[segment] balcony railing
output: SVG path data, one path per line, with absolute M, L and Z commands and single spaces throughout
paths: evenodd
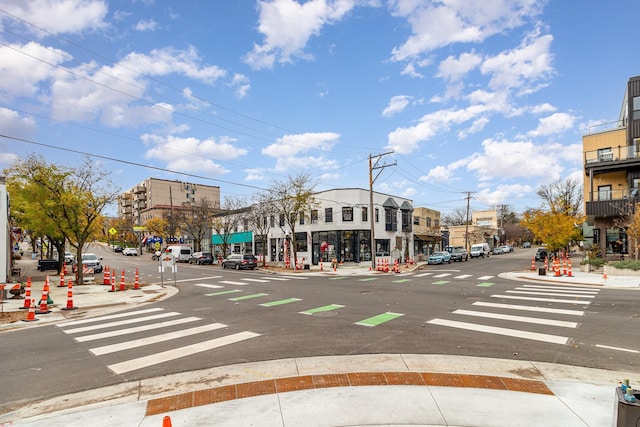
M 640 196 L 633 197 L 629 196 L 621 199 L 602 200 L 594 201 L 586 201 L 586 215 L 600 217 L 617 217 L 623 215 L 633 215 L 635 212 L 636 204 L 640 202 Z
M 596 166 L 597 164 L 632 160 L 640 160 L 640 151 L 634 146 L 619 146 L 615 147 L 611 147 L 610 151 L 598 150 L 584 152 L 584 161 L 585 167 Z

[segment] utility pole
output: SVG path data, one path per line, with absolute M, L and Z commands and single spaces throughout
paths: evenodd
M 467 191 L 467 196 L 466 198 L 467 202 L 466 215 L 465 228 L 465 251 L 469 252 L 469 238 L 468 234 L 469 224 L 469 220 L 470 200 L 472 192 Z
M 375 234 L 374 232 L 375 228 L 373 204 L 373 185 L 375 181 L 379 176 L 382 170 L 386 167 L 391 166 L 395 166 L 397 162 L 387 165 L 382 165 L 378 166 L 378 163 L 383 156 L 389 155 L 394 153 L 394 150 L 386 153 L 375 155 L 369 155 L 369 211 L 371 228 L 370 235 L 370 243 L 372 270 L 375 270 L 376 265 L 375 262 Z M 380 169 L 374 179 L 373 175 L 373 169 Z M 374 165 L 372 158 L 377 158 Z

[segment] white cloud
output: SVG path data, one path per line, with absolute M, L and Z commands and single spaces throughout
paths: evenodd
M 39 95 L 40 91 L 40 84 L 52 78 L 52 65 L 59 65 L 65 61 L 64 52 L 60 50 L 46 47 L 33 41 L 23 45 L 14 44 L 0 47 L 0 76 L 0 92 L 6 97 L 18 97 L 22 96 L 31 97 Z
M 536 189 L 529 185 L 517 184 L 500 184 L 493 188 L 484 188 L 476 194 L 481 200 L 492 205 L 505 204 L 511 204 L 515 200 L 524 198 L 534 191 Z
M 312 59 L 311 55 L 305 52 L 305 48 L 310 38 L 319 35 L 324 25 L 331 25 L 341 20 L 354 6 L 354 0 L 310 0 L 301 4 L 294 0 L 262 0 L 258 1 L 259 17 L 258 31 L 263 34 L 265 41 L 260 45 L 256 44 L 251 52 L 245 56 L 245 62 L 255 69 L 272 68 L 275 62 L 282 63 L 290 63 L 294 59 Z
M 159 29 L 159 25 L 155 20 L 151 19 L 146 19 L 148 20 L 141 20 L 136 23 L 134 27 L 135 30 L 139 32 L 151 32 L 155 31 Z
M 246 155 L 248 151 L 232 144 L 236 139 L 228 138 L 221 138 L 217 140 L 211 138 L 202 140 L 194 137 L 158 136 L 159 135 L 144 134 L 141 139 L 149 147 L 145 155 L 146 158 L 160 160 L 173 170 L 184 171 L 198 171 L 217 176 L 225 174 L 228 170 L 215 161 L 221 160 L 231 160 Z
M 498 33 L 521 26 L 527 20 L 532 20 L 540 13 L 545 0 L 500 0 L 466 1 L 446 1 L 438 2 L 415 0 L 394 0 L 389 3 L 393 16 L 406 18 L 411 27 L 412 34 L 402 46 L 394 48 L 392 52 L 392 59 L 396 61 L 402 61 L 428 53 L 435 49 L 455 43 L 479 43 Z
M 24 116 L 17 112 L 6 108 L 0 107 L 0 130 L 7 135 L 18 137 L 25 137 L 33 133 L 36 129 L 36 124 L 33 118 Z
M 554 113 L 552 115 L 539 119 L 539 123 L 537 128 L 529 132 L 528 135 L 532 137 L 536 137 L 545 136 L 562 133 L 572 128 L 577 117 L 567 113 Z
M 263 149 L 262 154 L 275 158 L 276 162 L 275 170 L 281 172 L 294 169 L 306 168 L 307 169 L 311 168 L 319 170 L 327 170 L 334 169 L 337 165 L 337 161 L 328 159 L 322 152 L 329 152 L 339 141 L 340 135 L 332 132 L 326 132 L 322 133 L 311 133 L 288 135 L 278 139 L 275 143 Z M 318 153 L 313 155 L 306 153 Z
M 249 79 L 246 75 L 235 73 L 229 86 L 234 88 L 234 93 L 236 97 L 240 99 L 245 98 L 248 94 L 249 90 L 251 89 L 251 85 Z
M 542 114 L 546 113 L 555 112 L 556 108 L 552 105 L 548 103 L 544 103 L 542 104 L 536 105 L 531 108 L 531 112 L 534 114 Z
M 382 115 L 384 117 L 389 117 L 397 113 L 401 112 L 408 106 L 410 102 L 413 98 L 412 96 L 403 95 L 399 95 L 391 98 L 387 107 L 383 110 Z
M 2 8 L 9 13 L 27 22 L 54 34 L 71 33 L 80 33 L 85 31 L 101 29 L 107 26 L 104 19 L 108 11 L 108 5 L 106 1 L 100 0 L 7 0 L 3 2 Z M 43 35 L 41 31 L 29 25 L 24 25 L 27 30 L 38 35 Z M 0 18 L 0 22 L 4 23 L 11 19 L 2 14 Z
M 441 62 L 438 68 L 438 72 L 436 76 L 445 78 L 446 80 L 455 82 L 461 79 L 469 72 L 477 67 L 482 61 L 482 55 L 471 53 L 463 53 L 457 58 L 450 56 Z

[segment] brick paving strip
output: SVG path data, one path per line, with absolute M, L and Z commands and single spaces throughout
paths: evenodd
M 436 373 L 424 372 L 356 372 L 352 373 L 326 374 L 298 376 L 236 384 L 200 390 L 149 400 L 147 404 L 146 415 L 148 416 L 220 402 L 269 394 L 334 387 L 401 385 L 479 388 L 486 389 L 504 390 L 549 395 L 553 395 L 552 391 L 541 381 L 482 375 Z

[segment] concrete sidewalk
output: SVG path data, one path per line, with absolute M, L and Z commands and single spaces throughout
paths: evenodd
M 266 361 L 221 367 L 160 377 L 62 396 L 11 410 L 0 415 L 0 422 L 18 426 L 61 425 L 68 426 L 162 426 L 166 416 L 173 426 L 290 426 L 385 425 L 454 426 L 612 426 L 616 404 L 615 387 L 625 378 L 629 378 L 632 385 L 640 384 L 640 374 L 583 368 L 549 363 L 442 355 L 396 354 L 373 354 L 369 355 L 314 357 Z M 0 332 L 16 328 L 31 327 L 73 318 L 92 317 L 171 296 L 176 291 L 172 286 L 149 285 L 137 290 L 109 293 L 108 286 L 97 284 L 80 285 L 73 288 L 74 302 L 79 309 L 62 312 L 67 300 L 67 288 L 58 286 L 59 276 L 50 276 L 51 296 L 55 303 L 51 314 L 39 315 L 36 322 L 17 322 L 0 327 Z M 576 272 L 570 277 L 539 276 L 537 272 L 523 270 L 500 275 L 507 279 L 561 283 L 576 283 L 609 288 L 639 288 L 640 278 L 614 277 L 603 278 L 601 274 Z M 411 270 L 398 273 L 370 272 L 368 267 L 344 266 L 334 272 L 308 271 L 294 274 L 322 275 L 411 274 Z M 3 306 L 5 311 L 20 311 L 24 300 L 8 300 Z M 32 297 L 40 300 L 39 288 L 44 280 L 42 273 L 34 283 Z M 102 274 L 96 276 L 101 284 Z

